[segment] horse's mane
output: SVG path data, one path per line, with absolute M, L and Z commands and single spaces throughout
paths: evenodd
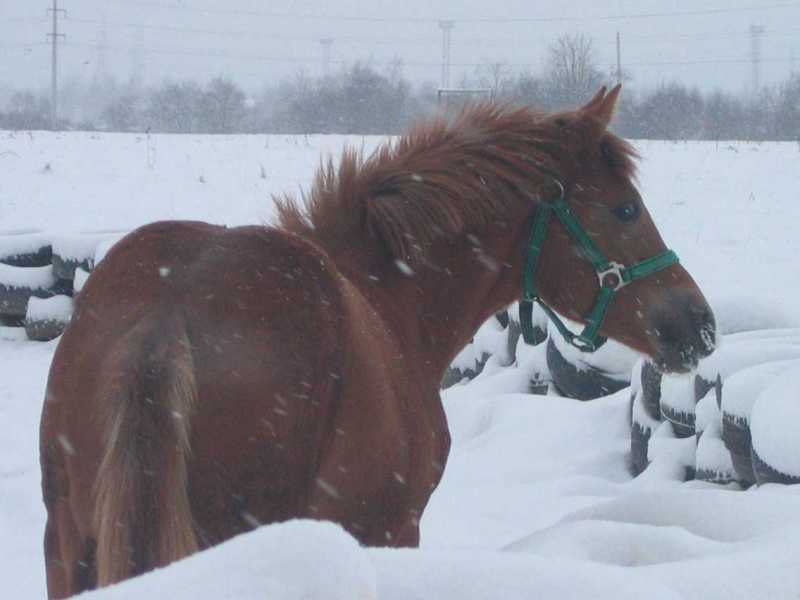
M 558 156 L 565 143 L 559 140 L 556 127 L 542 124 L 543 115 L 528 108 L 514 108 L 486 103 L 467 107 L 451 123 L 441 118 L 421 123 L 396 141 L 384 143 L 366 158 L 356 150 L 346 149 L 337 169 L 330 157 L 317 171 L 310 193 L 302 195 L 302 204 L 288 196 L 275 198 L 279 222 L 284 229 L 311 239 L 326 249 L 334 249 L 344 240 L 367 236 L 381 244 L 388 258 L 413 261 L 423 256 L 426 248 L 437 238 L 451 238 L 467 231 L 477 231 L 509 214 L 514 203 L 535 201 L 547 177 L 542 168 L 560 175 Z M 604 134 L 601 143 L 604 157 L 615 170 L 624 176 L 633 176 L 635 152 L 628 143 L 610 134 Z

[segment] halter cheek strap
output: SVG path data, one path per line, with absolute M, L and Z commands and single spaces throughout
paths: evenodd
M 523 293 L 520 305 L 520 322 L 523 338 L 527 344 L 535 343 L 536 336 L 532 321 L 533 302 L 538 303 L 545 313 L 568 343 L 584 352 L 593 352 L 605 342 L 598 334 L 616 292 L 626 285 L 665 269 L 679 262 L 677 255 L 669 250 L 629 267 L 607 259 L 577 220 L 567 204 L 563 187 L 556 179 L 560 192 L 556 201 L 540 203 L 530 236 L 523 279 Z M 593 309 L 586 318 L 587 324 L 580 334 L 572 333 L 554 311 L 543 302 L 536 287 L 535 278 L 538 263 L 553 213 L 578 244 L 583 255 L 593 266 L 598 277 L 600 290 Z

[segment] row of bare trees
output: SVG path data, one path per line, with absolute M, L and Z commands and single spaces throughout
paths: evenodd
M 177 133 L 331 133 L 388 134 L 400 132 L 416 117 L 437 111 L 436 90 L 432 84 L 413 86 L 403 77 L 401 63 L 380 70 L 368 64 L 355 64 L 331 76 L 316 78 L 301 73 L 265 88 L 260 94 L 250 97 L 234 82 L 221 76 L 204 85 L 191 81 L 173 81 L 148 89 L 107 81 L 100 87 L 96 81 L 90 89 L 74 91 L 75 103 L 84 109 L 78 121 L 63 126 L 121 131 L 147 131 Z M 615 128 L 626 137 L 658 139 L 703 139 L 800 140 L 800 73 L 794 73 L 780 85 L 764 89 L 755 97 L 744 97 L 722 92 L 704 93 L 678 83 L 664 84 L 653 90 L 635 93 L 631 84 L 623 96 Z M 514 73 L 505 63 L 486 63 L 461 81 L 462 87 L 487 89 L 495 100 L 534 105 L 548 111 L 577 106 L 604 84 L 611 83 L 617 78 L 599 68 L 590 37 L 567 34 L 551 45 L 543 72 Z M 17 92 L 11 96 L 4 111 L 0 110 L 0 129 L 41 129 L 49 127 L 49 102 L 30 92 Z

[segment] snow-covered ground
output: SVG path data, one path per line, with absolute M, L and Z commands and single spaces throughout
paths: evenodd
M 335 525 L 297 522 L 263 528 L 166 569 L 97 594 L 109 598 L 387 598 L 391 599 L 566 598 L 797 598 L 800 594 L 800 488 L 769 485 L 747 491 L 698 482 L 682 483 L 674 470 L 652 468 L 635 480 L 628 475 L 628 390 L 588 403 L 523 394 L 527 377 L 511 369 L 489 369 L 475 381 L 444 393 L 454 445 L 445 475 L 422 520 L 422 547 L 418 550 L 361 549 Z M 346 143 L 374 147 L 378 138 L 255 136 L 249 137 L 155 136 L 0 132 L 0 231 L 42 229 L 53 232 L 126 230 L 159 218 L 190 218 L 232 224 L 268 221 L 272 213 L 269 195 L 306 186 L 323 152 L 335 152 Z M 640 180 L 643 195 L 663 235 L 706 292 L 725 330 L 800 326 L 796 308 L 800 290 L 800 145 L 784 144 L 642 142 L 637 145 L 643 155 Z M 45 514 L 39 494 L 38 423 L 47 370 L 56 343 L 0 342 L 0 598 L 41 598 L 46 593 L 41 545 Z M 777 381 L 785 399 L 799 382 Z M 785 414 L 797 417 L 796 405 Z

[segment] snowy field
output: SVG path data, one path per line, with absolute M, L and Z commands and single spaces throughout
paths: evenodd
M 628 472 L 628 390 L 589 403 L 523 394 L 528 375 L 514 368 L 487 373 L 444 394 L 454 444 L 445 475 L 422 520 L 422 544 L 419 550 L 362 549 L 335 525 L 302 522 L 266 527 L 155 573 L 96 594 L 106 598 L 434 599 L 525 598 L 800 598 L 800 488 L 770 485 L 748 490 L 699 482 L 682 483 L 676 471 L 652 469 L 633 480 Z M 269 195 L 306 186 L 321 156 L 351 142 L 370 150 L 379 138 L 255 136 L 249 137 L 158 136 L 0 132 L 0 232 L 38 229 L 55 232 L 121 231 L 161 218 L 190 218 L 230 224 L 268 222 L 272 214 Z M 705 291 L 724 329 L 800 327 L 797 305 L 800 289 L 800 144 L 786 144 L 637 142 L 643 157 L 640 176 L 641 193 L 664 237 Z M 38 424 L 46 374 L 56 343 L 0 342 L 0 598 L 43 598 L 45 593 L 42 541 L 45 514 L 39 491 Z

